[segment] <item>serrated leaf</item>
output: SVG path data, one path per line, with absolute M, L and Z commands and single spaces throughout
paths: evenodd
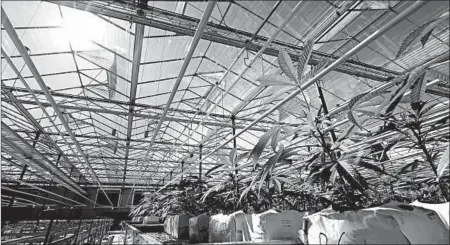
M 425 73 L 423 73 L 415 82 L 413 85 L 413 87 L 410 94 L 411 103 L 415 103 L 418 102 L 423 101 L 423 96 L 425 95 L 426 85 L 426 81 L 424 81 Z
M 280 126 L 276 126 L 272 128 L 267 132 L 263 135 L 261 137 L 258 142 L 252 150 L 249 156 L 249 158 L 253 158 L 254 167 L 256 164 L 270 139 L 271 139 L 272 136 L 279 127 Z
M 421 37 L 420 41 L 422 45 L 422 49 L 424 47 L 429 38 L 432 33 L 432 32 L 434 29 L 433 27 L 430 31 L 423 36 Z
M 353 114 L 352 110 L 350 110 L 347 115 L 348 118 L 350 122 L 351 122 L 358 127 L 362 129 L 363 129 L 361 125 L 360 126 L 359 117 L 357 114 Z
M 220 160 L 223 165 L 224 163 L 224 166 L 233 166 L 233 165 L 229 158 L 225 157 L 226 156 L 219 155 L 218 157 Z
M 423 40 L 422 45 L 425 45 L 425 42 L 429 39 L 424 37 L 429 34 L 432 30 L 442 22 L 443 22 L 447 21 L 449 16 L 447 11 L 446 13 L 442 14 L 439 18 L 429 21 L 423 24 L 418 27 L 408 35 L 402 43 L 398 52 L 396 56 L 396 58 L 400 57 L 411 44 L 420 36 Z
M 237 167 L 235 170 L 240 170 L 248 167 L 253 166 L 253 162 L 249 162 L 251 163 L 247 163 Z
M 420 112 L 420 117 L 424 116 L 428 112 L 440 103 L 435 103 L 433 104 L 429 104 L 423 107 Z
M 283 76 L 281 75 L 277 75 L 271 74 L 273 75 L 268 75 L 255 79 L 263 86 L 296 86 Z
M 276 178 L 280 181 L 281 181 L 290 185 L 293 185 L 293 183 L 286 178 L 284 177 L 277 176 Z
M 446 168 L 448 167 L 450 159 L 449 160 L 450 150 L 450 145 L 448 145 L 446 149 L 441 157 L 441 158 L 437 166 L 437 178 L 440 178 L 443 174 L 444 173 Z
M 237 158 L 237 150 L 238 149 L 234 148 L 230 151 L 229 158 L 230 160 L 233 165 L 234 165 L 235 162 L 236 164 Z
M 351 138 L 351 136 L 355 133 L 357 129 L 355 124 L 351 124 L 353 125 L 348 126 L 339 136 L 337 141 L 339 142 L 347 138 Z
M 211 175 L 220 171 L 219 167 L 220 168 L 224 166 L 224 164 L 219 164 L 221 165 L 217 165 L 213 167 L 206 172 L 205 176 L 209 177 Z
M 410 33 L 408 35 L 402 43 L 397 53 L 396 58 L 396 59 L 400 57 L 405 51 L 414 41 L 420 34 L 426 26 L 430 24 L 431 22 L 431 21 L 421 25 L 420 26 Z
M 361 109 L 357 109 L 354 111 L 358 112 L 363 113 L 361 114 L 366 115 L 370 117 L 377 117 L 377 111 L 374 107 L 372 110 L 366 109 L 365 110 Z
M 309 111 L 307 115 L 307 125 L 311 128 L 315 128 L 314 125 L 314 118 L 315 118 L 312 112 L 313 111 Z
M 281 131 L 281 127 L 278 127 L 276 131 L 274 133 L 272 137 L 271 144 L 273 151 L 275 151 L 278 144 L 280 131 Z
M 273 101 L 277 99 L 284 94 L 290 91 L 295 89 L 295 87 L 284 87 L 280 88 L 277 88 L 271 96 L 266 99 L 265 99 L 263 104 L 267 104 L 272 102 Z
M 288 113 L 283 110 L 279 109 L 278 108 L 279 116 L 278 122 L 281 122 L 290 116 Z
M 377 166 L 373 164 L 369 163 L 365 161 L 361 161 L 357 164 L 360 166 L 366 169 L 368 169 L 376 172 L 383 175 L 388 175 L 384 170 Z
M 275 177 L 272 177 L 273 183 L 274 181 L 274 186 L 276 186 L 277 190 L 281 193 L 282 191 L 281 184 L 279 180 Z
M 368 94 L 369 93 L 364 93 L 357 95 L 350 100 L 348 106 L 349 110 L 350 109 L 356 104 L 356 102 Z
M 291 126 L 288 126 L 284 125 L 280 127 L 282 128 L 282 130 L 288 135 L 294 135 L 294 131 L 292 130 Z
M 284 151 L 284 147 L 281 143 L 278 152 L 267 161 L 263 168 L 260 180 L 258 191 L 260 191 L 265 180 L 268 175 L 272 170 L 275 166 L 276 162 L 277 163 L 280 156 L 283 152 Z
M 340 176 L 349 184 L 350 184 L 353 189 L 362 191 L 363 192 L 366 188 L 362 182 L 355 176 L 356 170 L 351 168 L 347 162 L 343 161 L 340 161 L 336 166 L 336 168 Z
M 333 186 L 335 183 L 335 181 L 338 175 L 338 170 L 337 172 L 336 166 L 334 166 L 330 169 L 331 173 L 330 178 L 330 182 Z
M 427 75 L 431 76 L 432 77 L 441 81 L 443 81 L 449 83 L 450 83 L 450 79 L 448 75 L 442 73 L 433 69 L 428 69 L 427 71 Z
M 295 71 L 292 60 L 287 52 L 283 50 L 280 50 L 279 53 L 278 58 L 278 62 L 281 69 L 292 81 L 297 82 L 297 80 L 295 76 Z
M 398 175 L 400 175 L 404 173 L 408 172 L 408 169 L 413 169 L 417 168 L 417 167 L 419 163 L 419 161 L 418 160 L 414 160 L 414 161 L 403 166 L 397 174 Z
M 303 73 L 306 66 L 307 65 L 313 50 L 314 42 L 314 40 L 307 40 L 303 48 L 303 51 L 299 58 L 297 70 L 298 80 L 298 84 L 300 87 L 302 81 Z

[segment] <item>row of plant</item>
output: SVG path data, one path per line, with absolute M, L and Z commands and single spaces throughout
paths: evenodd
M 353 210 L 382 204 L 394 200 L 408 202 L 415 200 L 432 203 L 446 202 L 449 198 L 449 178 L 447 169 L 449 162 L 449 137 L 447 129 L 449 125 L 448 105 L 425 94 L 428 79 L 436 79 L 449 83 L 449 77 L 428 67 L 440 61 L 433 59 L 390 80 L 386 89 L 377 89 L 357 95 L 348 102 L 345 109 L 347 123 L 337 126 L 338 121 L 328 117 L 321 106 L 318 110 L 312 107 L 308 94 L 303 91 L 294 99 L 294 106 L 282 107 L 278 110 L 280 123 L 290 117 L 295 118 L 300 126 L 295 128 L 280 124 L 268 130 L 250 152 L 238 154 L 236 150 L 229 152 L 228 157 L 218 156 L 220 162 L 206 173 L 201 182 L 196 176 L 190 176 L 156 193 L 150 194 L 132 211 L 132 215 L 156 215 L 162 217 L 166 215 L 188 213 L 196 215 L 206 212 L 215 213 L 230 213 L 240 209 L 246 212 L 261 212 L 268 209 L 319 210 L 331 206 L 337 210 Z M 280 70 L 257 79 L 260 84 L 274 88 L 274 92 L 267 101 L 276 101 L 287 93 L 291 93 L 327 66 L 329 60 L 324 60 L 306 70 L 314 43 L 311 39 L 306 44 L 296 65 L 285 51 L 280 50 L 278 60 Z M 447 14 L 419 27 L 406 38 L 399 51 L 404 52 L 418 37 L 424 46 L 433 29 Z

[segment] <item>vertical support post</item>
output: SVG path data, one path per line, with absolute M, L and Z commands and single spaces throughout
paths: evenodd
M 169 183 L 171 183 L 172 179 L 173 170 L 171 171 L 170 172 L 169 179 Z M 172 189 L 171 186 L 170 187 L 169 185 L 170 189 Z
M 125 228 L 125 230 L 124 243 L 122 244 L 126 245 L 127 239 L 127 235 L 128 229 L 126 225 L 124 226 Z
M 237 155 L 237 144 L 235 134 L 236 136 L 236 130 L 235 119 L 236 119 L 235 115 L 232 115 L 231 117 L 232 125 L 233 143 L 233 149 Z M 239 194 L 239 187 L 237 179 L 238 174 L 238 170 L 236 170 L 238 166 L 237 165 L 237 160 L 234 164 L 235 170 L 234 176 L 236 196 L 240 195 Z M 233 161 L 235 160 L 234 158 Z
M 49 243 L 49 239 L 51 230 L 53 223 L 54 219 L 52 218 L 50 221 L 48 226 L 47 229 L 44 241 L 44 245 L 48 244 Z
M 75 236 L 74 240 L 74 244 L 78 243 L 77 242 L 77 239 L 79 234 L 80 226 L 81 228 L 82 219 L 82 215 L 80 215 L 80 218 L 77 230 Z
M 184 160 L 182 160 L 181 165 L 181 172 L 183 175 L 184 170 Z M 181 180 L 183 180 L 183 176 L 182 174 L 181 176 Z
M 203 146 L 201 143 L 199 146 L 199 182 L 201 186 L 202 178 L 202 152 Z M 200 185 L 200 189 L 201 191 L 201 187 Z
M 92 237 L 91 237 L 89 242 L 93 244 L 95 244 L 95 241 L 97 237 L 98 227 L 98 221 L 94 219 L 94 233 Z
M 92 219 L 90 219 L 90 224 L 88 232 L 88 242 L 90 242 L 91 236 L 92 225 L 93 225 Z
M 315 83 L 316 87 L 317 91 L 318 91 L 319 97 L 321 101 L 322 106 L 324 115 L 327 115 L 329 113 L 325 99 L 323 93 L 322 89 L 319 85 L 320 80 Z M 336 135 L 334 131 L 335 130 L 330 130 L 330 133 L 333 141 L 334 143 L 337 139 Z
M 41 134 L 41 132 L 39 131 L 37 131 L 32 146 L 34 149 L 36 145 Z M 29 165 L 24 165 L 23 169 L 22 170 L 21 174 L 19 178 L 19 180 L 23 180 L 24 174 L 26 173 L 28 166 Z M 9 205 L 7 206 L 11 207 L 13 204 L 15 200 L 15 196 L 13 196 L 10 201 Z M 21 183 L 17 183 L 17 186 L 21 185 L 19 184 Z

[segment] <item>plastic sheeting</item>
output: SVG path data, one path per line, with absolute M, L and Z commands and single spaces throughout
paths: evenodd
M 143 219 L 143 224 L 158 224 L 159 222 L 159 218 L 156 216 L 145 216 Z
M 437 214 L 433 211 L 411 205 L 394 202 L 379 207 L 360 210 L 356 212 L 350 211 L 339 213 L 329 209 L 306 217 L 308 221 L 307 238 L 309 244 L 412 244 L 449 244 L 448 230 Z
M 205 214 L 201 214 L 201 215 L 194 217 L 190 218 L 189 221 L 189 239 L 191 243 L 208 242 L 209 235 L 208 231 L 209 227 L 209 215 Z
M 302 218 L 304 214 L 293 210 L 286 210 L 279 212 L 272 210 L 270 210 L 260 214 L 255 214 L 247 216 L 244 225 L 244 231 L 245 241 L 259 242 L 279 240 L 299 240 L 298 233 L 299 230 L 303 229 L 302 222 L 303 224 Z
M 417 206 L 432 210 L 436 212 L 444 223 L 446 226 L 448 230 L 449 228 L 449 202 L 445 203 L 438 204 L 434 204 L 422 203 L 418 201 L 414 201 L 411 205 Z
M 219 214 L 211 216 L 209 227 L 209 242 L 230 242 L 243 241 L 243 222 L 246 216 L 249 216 L 242 211 L 238 211 L 228 215 Z
M 177 215 L 173 216 L 168 216 L 165 221 L 164 224 L 164 231 L 169 234 L 176 238 L 181 239 L 189 239 L 189 219 L 193 216 L 189 215 Z

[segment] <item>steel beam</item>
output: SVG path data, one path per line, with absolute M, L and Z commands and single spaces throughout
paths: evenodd
M 86 135 L 76 134 L 72 134 L 76 137 L 79 138 L 94 139 L 98 139 L 116 141 L 121 141 L 126 142 L 127 140 L 126 138 L 122 138 L 107 136 Z M 187 147 L 197 147 L 198 145 L 191 144 L 187 144 L 175 143 L 163 141 L 155 141 L 154 144 L 169 145 L 173 145 Z M 147 143 L 151 142 L 149 140 L 135 139 L 130 139 L 130 142 Z M 25 133 L 34 133 L 33 131 L 23 130 L 15 130 L 16 132 Z M 45 132 L 41 134 L 56 135 L 60 136 L 60 134 L 53 132 Z M 238 150 L 244 151 L 248 151 L 250 149 L 238 148 Z M 215 148 L 212 146 L 204 146 L 204 148 Z M 71 136 L 67 133 L 64 133 L 61 135 L 66 136 Z M 233 149 L 231 148 L 222 148 L 225 149 Z
M 103 190 L 100 183 L 97 178 L 95 173 L 90 165 L 88 160 L 85 155 L 82 149 L 79 145 L 72 131 L 58 107 L 41 76 L 40 76 L 39 72 L 34 64 L 25 47 L 17 34 L 6 13 L 2 6 L 1 15 L 2 23 L 12 41 L 24 60 L 32 74 L 33 74 L 36 81 L 39 85 L 44 93 L 47 99 L 51 104 L 59 119 L 75 144 L 77 149 L 83 157 L 83 158 L 86 163 L 87 167 L 90 171 L 94 180 L 98 182 L 100 189 Z M 112 206 L 112 203 L 109 199 L 105 193 L 108 200 Z
M 2 84 L 2 89 L 4 89 L 6 95 L 21 113 L 26 117 L 29 121 L 38 131 L 39 132 L 43 132 L 45 131 L 43 127 L 36 120 L 23 105 L 24 103 L 19 102 L 12 92 L 5 88 L 3 81 Z M 64 153 L 58 146 L 51 137 L 48 137 L 48 135 L 44 134 L 45 139 L 49 141 L 55 148 L 56 150 L 62 154 L 65 160 L 69 160 L 68 159 L 64 154 Z M 76 168 L 75 171 L 76 176 L 82 176 L 80 171 Z M 4 54 L 4 57 L 9 61 L 7 56 L 8 55 Z M 64 167 L 68 168 L 73 167 L 69 165 Z M 38 105 L 37 101 L 35 104 Z M 83 175 L 84 180 L 86 180 L 84 177 Z M 3 50 L 2 48 L 2 52 L 3 54 Z
M 86 192 L 63 172 L 58 168 L 49 160 L 38 151 L 32 147 L 29 143 L 13 130 L 3 122 L 1 122 L 2 138 L 2 150 L 15 157 L 21 160 L 24 158 L 28 160 L 27 163 L 32 167 L 39 171 L 45 175 L 46 170 L 49 173 L 54 173 L 57 177 L 57 181 L 65 186 L 74 192 L 80 195 L 87 194 Z
M 145 9 L 146 17 L 137 15 L 136 11 L 119 5 L 119 3 L 113 4 L 108 2 L 94 1 L 88 3 L 76 1 L 72 2 L 66 1 L 49 1 L 49 2 L 72 8 L 127 21 L 131 21 L 152 27 L 177 33 L 181 35 L 194 36 L 195 32 L 195 28 L 199 20 L 185 15 L 181 15 L 165 10 L 149 6 Z M 256 35 L 252 43 L 247 43 L 246 40 L 250 40 L 254 34 L 212 23 L 208 23 L 202 38 L 206 40 L 222 44 L 239 48 L 246 48 L 257 53 L 262 48 L 263 44 L 267 42 L 268 38 L 262 36 Z M 367 64 L 352 59 L 348 59 L 346 63 L 334 68 L 336 71 L 352 75 L 379 81 L 386 81 L 391 77 L 397 76 L 397 72 L 380 67 Z M 278 56 L 278 50 L 282 49 L 287 51 L 294 61 L 300 57 L 296 54 L 303 52 L 303 47 L 298 46 L 279 41 L 274 41 L 264 52 L 265 55 Z M 338 59 L 340 57 L 316 51 L 314 50 L 309 63 L 316 66 L 323 57 L 332 60 Z
M 130 106 L 129 102 L 122 101 L 103 98 L 100 98 L 76 95 L 51 91 L 51 93 L 54 97 L 58 97 L 66 99 L 68 98 L 76 100 L 80 100 L 84 101 L 106 103 L 116 105 Z M 181 109 L 170 108 L 169 111 L 172 112 L 183 114 L 196 115 L 194 114 L 203 115 L 207 115 L 207 112 L 196 111 Z M 140 107 L 139 111 L 140 110 L 145 110 L 164 111 L 161 107 L 145 104 L 135 103 L 135 107 Z M 6 85 L 1 88 L 7 89 L 11 91 L 22 92 L 27 93 L 28 91 L 23 88 L 7 86 Z M 236 117 L 236 123 L 240 124 L 243 122 L 250 122 L 254 120 L 250 118 Z M 207 116 L 212 117 L 219 119 L 227 118 L 224 115 L 220 114 L 211 113 Z M 39 90 L 33 90 L 33 93 L 44 95 L 43 91 Z M 262 120 L 261 123 L 266 123 L 273 124 L 273 121 L 266 120 Z M 281 123 L 282 125 L 299 126 L 298 124 Z M 49 105 L 49 103 L 44 103 L 45 105 Z M 63 103 L 62 106 L 66 106 Z M 23 101 L 22 99 L 18 101 Z M 133 115 L 136 117 L 138 115 Z
M 185 73 L 192 58 L 195 50 L 199 42 L 205 28 L 206 28 L 207 22 L 215 6 L 216 2 L 215 0 L 209 0 L 201 20 L 198 24 L 197 30 L 196 30 L 185 59 L 183 63 L 168 100 L 166 103 L 164 110 L 159 120 L 158 124 L 154 130 L 148 150 L 145 155 L 145 159 L 148 159 L 148 156 L 153 144 L 166 117 L 169 110 L 171 104 L 177 92 L 179 85 L 180 85 Z
M 257 124 L 260 120 L 266 117 L 310 86 L 340 65 L 347 61 L 351 57 L 359 51 L 403 20 L 426 4 L 426 1 L 416 1 L 408 8 L 396 16 L 391 20 L 354 47 L 342 56 L 327 67 L 321 71 L 312 78 L 305 82 L 297 89 L 262 115 L 256 119 L 233 137 L 227 140 L 205 156 L 204 158 L 208 158 L 215 152 L 223 147 L 246 131 L 253 125 Z M 193 166 L 189 166 L 188 170 L 191 170 Z M 194 162 L 198 164 L 198 161 Z M 169 182 L 166 186 L 170 184 Z
M 139 71 L 142 51 L 143 39 L 145 26 L 141 24 L 136 24 L 135 29 L 134 48 L 133 53 L 133 57 L 131 77 L 130 100 L 129 112 L 127 126 L 126 144 L 125 155 L 124 169 L 123 178 L 123 183 L 125 183 L 126 174 L 130 147 L 130 142 L 132 134 L 133 117 L 133 113 L 135 108 L 136 95 L 139 75 Z

